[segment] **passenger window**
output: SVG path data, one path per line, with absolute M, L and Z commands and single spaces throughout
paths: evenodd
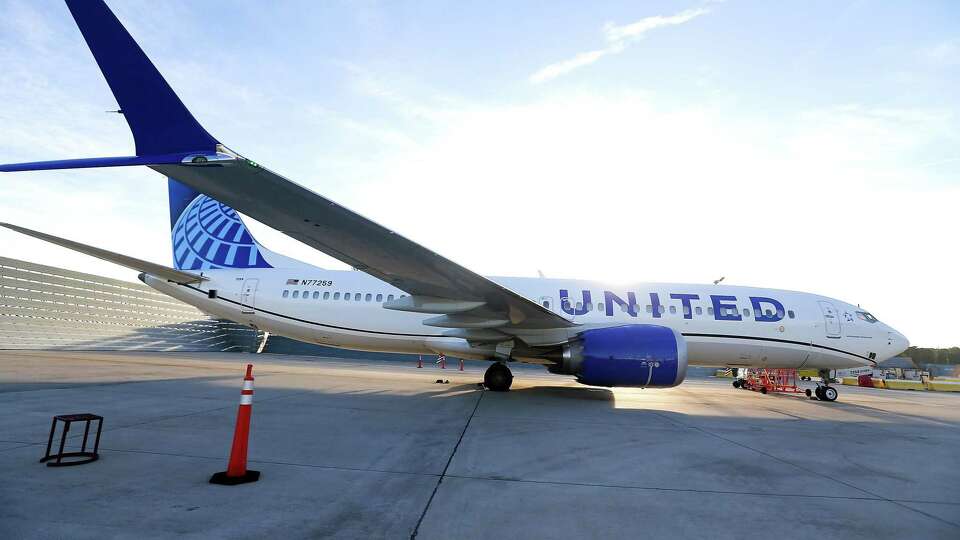
M 289 295 L 289 290 L 283 290 L 282 295 L 283 298 L 287 298 Z
M 586 311 L 588 312 L 593 310 L 593 306 L 592 302 L 587 302 L 585 308 Z
M 652 314 L 652 306 L 648 304 L 645 309 L 648 314 Z
M 743 314 L 745 317 L 749 317 L 750 315 L 750 311 L 748 308 L 744 308 L 743 310 Z
M 310 296 L 309 291 L 305 291 L 307 290 L 303 291 L 302 298 L 305 300 L 309 300 Z
M 698 306 L 695 308 L 695 312 L 697 316 L 702 315 L 702 307 Z
M 782 319 L 784 317 L 784 313 L 782 309 L 778 309 L 777 312 L 777 316 Z
M 662 315 L 665 313 L 665 308 L 663 305 L 659 305 L 658 308 L 659 314 Z
M 713 307 L 708 307 L 707 310 L 708 315 L 714 315 L 714 311 Z
M 383 298 L 383 294 L 377 294 L 376 297 L 376 302 L 382 302 Z
M 683 308 L 683 314 L 686 316 L 690 316 L 691 314 L 691 310 L 689 305 L 684 305 Z
M 577 302 L 576 305 L 576 311 L 580 312 L 581 311 L 583 310 L 583 306 L 582 302 Z
M 372 299 L 372 294 L 368 293 L 365 296 L 365 300 L 366 302 L 370 302 Z
M 795 314 L 794 311 L 790 310 L 788 310 L 787 314 L 790 319 L 794 319 L 795 318 Z
M 315 300 L 319 299 L 320 294 L 319 291 L 314 291 L 312 294 L 312 298 Z
M 599 302 L 597 306 L 597 310 L 600 312 L 606 311 L 605 310 L 605 305 L 603 302 Z
M 299 291 L 295 290 L 294 289 L 292 296 L 292 298 L 298 298 L 299 296 Z
M 328 291 L 324 292 L 323 297 L 324 300 L 328 300 L 330 297 L 330 293 L 331 292 Z
M 543 307 L 548 309 L 550 308 L 549 301 L 544 300 L 543 302 L 542 300 L 542 305 Z
M 766 311 L 765 309 L 765 315 L 768 317 L 772 317 L 773 313 L 771 310 L 767 309 Z
M 335 292 L 333 296 L 333 300 L 339 300 L 340 298 L 340 292 Z
M 394 295 L 390 294 L 387 298 L 388 301 L 393 301 L 394 299 Z
M 677 310 L 676 311 L 676 306 L 671 305 L 669 308 L 670 313 L 672 314 L 676 314 Z

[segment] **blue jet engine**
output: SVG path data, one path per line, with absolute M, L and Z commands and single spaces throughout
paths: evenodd
M 687 368 L 687 349 L 684 337 L 677 331 L 666 326 L 646 324 L 634 324 L 615 327 L 600 328 L 587 330 L 580 334 L 579 340 L 564 346 L 562 360 L 550 368 L 550 372 L 575 375 L 581 384 L 610 387 L 673 387 L 684 381 Z

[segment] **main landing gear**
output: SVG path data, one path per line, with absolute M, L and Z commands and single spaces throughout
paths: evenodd
M 805 394 L 809 397 L 816 397 L 816 399 L 827 402 L 834 402 L 838 397 L 838 391 L 828 383 L 832 382 L 829 370 L 821 370 L 819 372 L 822 382 L 818 384 L 814 391 L 807 389 Z
M 496 391 L 503 392 L 508 391 L 512 383 L 513 377 L 512 373 L 508 366 L 501 362 L 493 362 L 486 371 L 484 377 L 484 384 L 486 388 L 492 391 Z

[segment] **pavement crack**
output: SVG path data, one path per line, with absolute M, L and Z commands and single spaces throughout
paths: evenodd
M 463 428 L 458 439 L 432 492 L 426 503 L 413 531 L 410 536 L 411 540 L 415 539 L 419 533 L 419 529 L 434 499 L 443 480 L 446 476 L 453 459 L 456 454 L 463 439 L 478 409 L 486 390 L 481 390 L 474 407 Z
M 710 494 L 795 498 L 823 499 L 854 500 L 924 504 L 938 504 L 956 506 L 960 506 L 960 502 L 899 499 L 888 499 L 881 496 L 862 496 L 826 495 L 795 493 L 783 493 L 750 491 L 718 490 L 690 488 L 675 488 L 659 486 L 651 486 L 582 482 L 561 481 L 557 480 L 544 480 L 449 474 L 446 477 L 470 480 L 521 483 L 545 485 L 585 487 L 611 489 L 637 490 Z

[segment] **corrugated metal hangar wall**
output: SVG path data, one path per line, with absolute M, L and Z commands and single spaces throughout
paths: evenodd
M 260 340 L 253 329 L 227 321 L 213 319 L 193 307 L 166 296 L 140 283 L 127 282 L 4 257 L 0 257 L 0 349 L 192 351 L 255 351 Z

